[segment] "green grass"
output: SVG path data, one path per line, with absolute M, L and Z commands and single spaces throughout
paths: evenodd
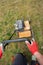
M 0 42 L 4 40 L 6 40 L 10 37 L 13 32 L 14 28 L 14 24 L 17 19 L 25 19 L 23 20 L 28 19 L 29 19 L 33 22 L 31 23 L 35 38 L 38 43 L 39 47 L 39 50 L 42 54 L 43 52 L 43 50 L 41 48 L 43 45 L 43 0 L 0 0 Z M 29 60 L 30 62 L 31 55 L 27 48 L 28 47 L 24 44 L 26 43 L 20 43 L 20 41 L 17 45 L 17 43 L 13 44 L 15 43 L 8 44 L 10 45 L 6 47 L 5 51 L 1 60 L 0 61 L 0 65 L 11 65 L 11 57 L 16 54 L 16 53 L 21 52 L 27 55 L 28 62 Z M 15 36 L 16 37 L 14 34 L 13 38 L 13 40 Z M 23 51 L 23 49 L 24 49 L 24 50 Z

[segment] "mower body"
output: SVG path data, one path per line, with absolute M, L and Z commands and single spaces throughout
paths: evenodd
M 28 36 L 28 38 L 32 36 L 30 23 L 27 19 L 26 21 L 19 20 L 17 22 L 16 20 L 15 28 L 17 32 L 19 38 L 27 38 Z

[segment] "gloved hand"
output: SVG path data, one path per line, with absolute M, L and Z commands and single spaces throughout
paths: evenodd
M 2 58 L 3 50 L 3 46 L 4 45 L 0 44 L 0 60 Z
M 31 41 L 31 45 L 30 42 L 26 41 L 25 42 L 30 52 L 33 54 L 36 52 L 38 52 L 38 47 L 37 43 L 33 38 Z

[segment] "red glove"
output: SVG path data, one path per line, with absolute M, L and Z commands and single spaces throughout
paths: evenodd
M 3 51 L 3 47 L 1 43 L 0 45 L 0 60 L 2 57 Z
M 38 46 L 36 42 L 34 41 L 36 40 L 32 40 L 31 43 L 31 44 L 27 41 L 25 41 L 28 48 L 31 53 L 34 54 L 36 52 L 38 52 Z

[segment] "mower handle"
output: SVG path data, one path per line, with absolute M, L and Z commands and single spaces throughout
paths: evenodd
M 18 42 L 29 41 L 31 45 L 31 43 L 30 40 L 26 38 L 18 38 L 20 39 L 9 40 L 3 41 L 0 45 L 0 60 L 2 57 L 3 52 L 4 48 L 10 43 L 13 42 Z
M 30 41 L 26 38 L 18 38 L 20 39 L 8 40 L 2 42 L 4 46 L 8 45 L 10 43 L 15 42 L 19 42 L 28 41 L 26 40 Z

